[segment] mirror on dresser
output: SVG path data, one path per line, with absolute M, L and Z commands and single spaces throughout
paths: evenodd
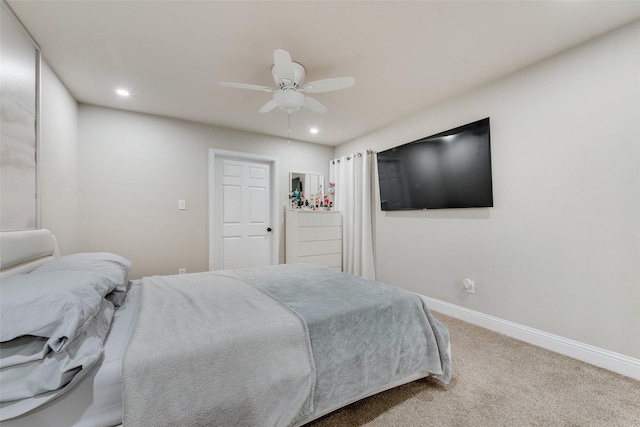
M 318 210 L 323 210 L 325 207 L 324 174 L 290 171 L 289 205 L 289 209 Z

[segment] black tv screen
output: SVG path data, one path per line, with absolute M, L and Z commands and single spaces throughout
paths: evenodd
M 493 207 L 490 137 L 490 119 L 486 118 L 481 120 L 424 138 L 378 153 L 377 160 L 381 207 L 382 211 L 425 209 L 469 208 Z

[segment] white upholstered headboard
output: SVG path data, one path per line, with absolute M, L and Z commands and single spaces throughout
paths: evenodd
M 39 229 L 35 230 L 7 231 L 0 232 L 0 278 L 7 277 L 14 274 L 20 274 L 27 273 L 39 266 L 55 258 L 59 257 L 59 249 L 54 235 L 48 229 Z

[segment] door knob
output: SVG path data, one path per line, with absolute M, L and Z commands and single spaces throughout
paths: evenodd
M 272 231 L 271 227 L 268 227 L 267 230 L 267 232 L 271 232 Z

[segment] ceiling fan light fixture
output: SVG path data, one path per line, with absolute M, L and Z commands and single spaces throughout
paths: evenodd
M 284 91 L 274 92 L 273 98 L 276 102 L 279 108 L 289 113 L 293 112 L 298 111 L 303 104 L 306 97 L 301 93 L 294 90 L 282 90 Z

